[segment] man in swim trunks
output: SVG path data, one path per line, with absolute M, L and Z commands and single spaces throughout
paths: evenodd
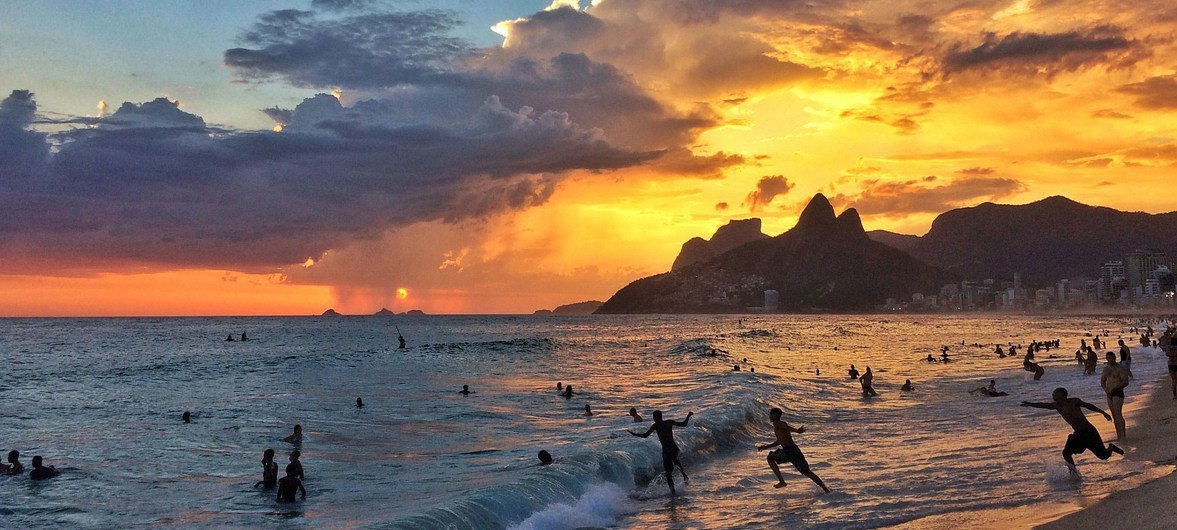
M 770 444 L 758 446 L 758 452 L 780 445 L 780 448 L 769 453 L 767 461 L 779 481 L 774 487 L 779 488 L 784 487 L 786 484 L 778 464 L 787 462 L 792 464 L 798 472 L 809 478 L 826 492 L 831 491 L 818 476 L 812 472 L 806 459 L 792 438 L 792 433 L 803 433 L 807 430 L 803 426 L 794 428 L 782 420 L 782 410 L 774 407 L 770 412 L 770 420 L 774 429 L 776 440 Z
M 1023 401 L 1020 406 L 1056 410 L 1074 430 L 1068 437 L 1062 453 L 1068 467 L 1073 474 L 1077 473 L 1072 456 L 1089 450 L 1101 460 L 1106 460 L 1114 453 L 1123 455 L 1124 451 L 1114 444 L 1107 444 L 1106 448 L 1097 429 L 1086 419 L 1082 408 L 1101 413 L 1107 421 L 1111 421 L 1111 415 L 1096 406 L 1076 398 L 1068 398 L 1068 393 L 1066 389 L 1060 387 L 1055 389 L 1052 395 L 1053 402 L 1031 402 Z
M 1120 347 L 1119 352 L 1120 358 L 1119 362 L 1124 368 L 1130 372 L 1132 361 L 1130 348 L 1126 345 L 1122 339 L 1118 341 Z
M 679 449 L 673 438 L 673 426 L 686 427 L 694 412 L 688 412 L 687 418 L 682 421 L 663 420 L 662 413 L 659 409 L 652 413 L 654 422 L 644 434 L 628 431 L 631 435 L 644 438 L 648 438 L 651 434 L 656 432 L 662 447 L 663 464 L 666 475 L 666 479 L 672 496 L 676 494 L 673 479 L 673 469 L 677 465 L 683 476 L 684 482 L 690 482 L 681 463 L 678 459 Z

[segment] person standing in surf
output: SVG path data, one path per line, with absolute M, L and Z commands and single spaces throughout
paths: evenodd
M 784 487 L 786 483 L 779 468 L 779 464 L 787 462 L 792 464 L 798 472 L 809 478 L 826 492 L 831 491 L 818 476 L 811 470 L 807 461 L 792 437 L 792 433 L 804 433 L 806 430 L 804 426 L 794 428 L 782 420 L 783 411 L 779 408 L 773 408 L 770 412 L 770 420 L 777 438 L 773 443 L 759 446 L 758 451 L 766 450 L 779 445 L 780 448 L 769 453 L 766 460 L 779 481 L 774 487 L 779 488 Z
M 1096 428 L 1086 419 L 1083 408 L 1102 414 L 1108 422 L 1112 420 L 1111 415 L 1094 405 L 1077 398 L 1068 398 L 1068 392 L 1065 388 L 1059 387 L 1052 394 L 1053 402 L 1033 402 L 1023 401 L 1020 406 L 1054 410 L 1075 430 L 1068 437 L 1063 450 L 1063 457 L 1069 470 L 1073 474 L 1077 474 L 1072 456 L 1090 450 L 1098 459 L 1107 460 L 1113 452 L 1122 455 L 1124 451 L 1114 444 L 1109 444 L 1105 447 L 1101 436 Z
M 1106 355 L 1107 364 L 1101 375 L 1100 383 L 1106 394 L 1109 407 L 1114 423 L 1118 441 L 1126 440 L 1126 425 L 1122 410 L 1125 398 L 1124 390 L 1131 380 L 1131 372 L 1121 363 L 1116 363 L 1116 353 L 1108 351 Z
M 673 471 L 676 464 L 682 474 L 685 483 L 690 481 L 678 457 L 680 451 L 673 437 L 673 426 L 686 427 L 694 412 L 689 412 L 683 421 L 664 420 L 660 410 L 656 410 L 652 413 L 654 422 L 648 430 L 642 434 L 627 430 L 631 435 L 644 438 L 648 438 L 651 434 L 656 432 L 662 448 L 663 465 L 671 495 L 676 495 L 673 477 Z

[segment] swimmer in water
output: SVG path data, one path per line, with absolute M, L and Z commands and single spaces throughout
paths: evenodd
M 594 414 L 592 411 L 589 403 L 585 403 L 584 410 L 584 416 L 589 417 L 593 416 Z
M 43 458 L 39 455 L 35 455 L 32 460 L 32 470 L 30 473 L 30 480 L 43 480 L 57 476 L 60 472 L 53 466 L 43 467 Z
M 191 423 L 191 415 L 189 411 L 185 411 L 182 415 L 182 419 L 183 423 L 187 423 L 185 424 Z
M 303 438 L 303 434 L 301 425 L 297 424 L 293 428 L 293 433 L 287 437 L 283 439 L 283 441 L 289 443 L 297 445 L 301 444 Z
M 398 349 L 407 349 L 406 342 L 403 336 L 398 333 Z
M 294 464 L 289 464 L 286 468 L 286 475 L 278 481 L 277 502 L 295 502 L 295 492 L 301 492 L 301 499 L 306 500 L 306 491 L 300 478 L 295 474 L 299 471 Z
M 784 487 L 786 483 L 778 465 L 787 462 L 792 464 L 798 472 L 809 478 L 826 492 L 831 491 L 818 476 L 811 470 L 807 461 L 792 437 L 792 433 L 800 434 L 806 432 L 805 426 L 794 428 L 782 420 L 782 410 L 774 407 L 770 412 L 770 421 L 773 426 L 776 439 L 773 443 L 759 446 L 758 451 L 766 450 L 779 445 L 780 449 L 772 451 L 767 457 L 767 461 L 779 482 L 773 487 L 778 488 Z
M 935 358 L 934 358 L 932 354 L 928 354 L 928 355 L 925 360 L 929 363 L 935 363 L 937 362 Z
M 672 495 L 676 495 L 673 478 L 673 471 L 676 464 L 682 474 L 684 482 L 690 482 L 678 457 L 680 451 L 673 437 L 673 426 L 686 427 L 694 412 L 689 412 L 684 421 L 664 420 L 660 410 L 654 410 L 653 415 L 654 424 L 643 434 L 639 434 L 633 431 L 628 431 L 631 435 L 648 439 L 651 433 L 657 433 L 659 441 L 662 447 L 662 456 L 664 469 L 668 486 Z
M 7 456 L 8 467 L 6 472 L 10 475 L 18 475 L 23 474 L 24 467 L 19 461 L 19 451 L 15 450 L 11 450 Z
M 1108 422 L 1112 420 L 1111 415 L 1096 406 L 1076 398 L 1068 398 L 1067 389 L 1059 387 L 1052 394 L 1053 401 L 1039 403 L 1023 401 L 1020 406 L 1054 410 L 1073 428 L 1073 433 L 1069 435 L 1063 450 L 1063 456 L 1068 468 L 1073 474 L 1077 474 L 1072 456 L 1089 450 L 1099 459 L 1106 460 L 1114 453 L 1123 455 L 1124 451 L 1114 444 L 1107 444 L 1106 448 L 1097 429 L 1086 419 L 1083 408 L 1102 414 Z
M 913 387 L 910 379 L 906 379 L 904 385 L 901 386 L 901 391 L 908 392 L 913 391 L 915 387 Z
M 558 392 L 562 390 L 563 389 L 563 385 L 562 382 L 557 382 L 556 388 Z
M 642 422 L 643 420 L 642 415 L 641 417 L 636 408 L 632 407 L 629 410 L 629 415 L 635 423 Z
M 573 390 L 571 384 L 565 386 L 564 392 L 559 394 L 566 399 L 570 399 L 574 395 Z
M 289 458 L 288 470 L 291 465 L 295 466 L 297 478 L 301 481 L 305 480 L 304 470 L 300 460 L 301 452 L 296 450 L 290 453 Z
M 1044 369 L 1039 365 L 1034 362 L 1034 352 L 1032 348 L 1027 348 L 1027 352 L 1024 358 L 1023 365 L 1025 371 L 1034 373 L 1033 379 L 1036 381 L 1041 379 L 1044 374 Z
M 271 447 L 263 452 L 263 458 L 261 463 L 263 467 L 263 475 L 261 480 L 254 484 L 254 488 L 261 486 L 267 489 L 276 485 L 277 481 L 278 466 L 274 460 L 275 452 Z
M 984 394 L 990 397 L 999 397 L 1008 396 L 1008 393 L 1004 392 L 998 392 L 996 389 L 996 384 L 995 380 L 991 380 L 988 386 L 979 387 L 968 392 L 971 394 L 979 393 Z
M 874 390 L 872 385 L 873 381 L 873 373 L 870 367 L 868 366 L 865 372 L 860 379 L 860 383 L 862 387 L 863 397 L 872 397 L 878 395 L 876 391 Z
M 361 397 L 357 397 L 356 400 L 355 407 L 358 408 L 363 408 L 364 404 Z
M 549 465 L 553 462 L 553 458 L 549 452 L 545 450 L 540 450 L 538 453 L 538 458 L 540 462 L 539 466 L 545 466 Z
M 477 392 L 473 391 L 469 390 L 469 389 L 468 385 L 463 385 L 462 390 L 458 392 L 463 395 L 469 395 Z
M 241 339 L 239 339 L 243 342 L 248 340 L 247 334 L 244 330 L 241 335 Z
M 739 365 L 733 365 L 733 367 L 732 371 L 740 371 L 741 369 Z
M 235 340 L 231 334 L 229 335 L 228 335 L 225 341 L 227 342 L 231 342 L 235 341 Z
M 857 380 L 859 377 L 859 373 L 853 364 L 851 364 L 849 369 L 848 372 L 849 378 L 853 380 Z

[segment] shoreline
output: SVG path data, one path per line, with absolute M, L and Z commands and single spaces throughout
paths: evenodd
M 1177 489 L 1177 473 L 1170 473 L 1137 487 L 1113 493 L 1054 520 L 1033 527 L 1042 530 L 1127 528 L 1144 529 L 1177 528 L 1177 513 L 1171 509 L 1172 498 Z M 1132 449 L 1124 458 L 1172 468 L 1177 462 L 1177 445 L 1173 442 L 1177 437 L 1177 403 L 1171 396 L 1168 376 L 1163 380 L 1155 382 L 1156 386 L 1140 406 L 1131 410 L 1127 417 L 1130 439 L 1124 444 Z

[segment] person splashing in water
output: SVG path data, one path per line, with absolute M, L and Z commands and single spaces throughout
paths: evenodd
M 676 465 L 682 474 L 684 482 L 690 482 L 678 457 L 680 451 L 673 437 L 673 426 L 686 427 L 694 413 L 689 411 L 684 421 L 664 420 L 660 410 L 654 410 L 653 415 L 654 422 L 646 432 L 642 434 L 627 430 L 631 435 L 644 438 L 648 438 L 651 434 L 656 432 L 662 448 L 663 465 L 671 495 L 676 495 L 673 477 L 673 470 Z
M 774 429 L 776 439 L 773 443 L 758 446 L 758 452 L 777 446 L 781 447 L 768 454 L 767 461 L 779 482 L 773 487 L 778 488 L 784 487 L 786 483 L 778 465 L 787 462 L 794 466 L 798 472 L 809 478 L 826 492 L 831 491 L 821 479 L 811 470 L 807 461 L 792 437 L 792 433 L 800 434 L 807 431 L 804 426 L 794 428 L 782 420 L 782 410 L 774 407 L 770 412 L 770 421 Z
M 1082 409 L 1087 409 L 1102 414 L 1108 422 L 1112 420 L 1111 415 L 1094 405 L 1077 398 L 1069 398 L 1067 389 L 1059 387 L 1052 394 L 1053 402 L 1033 402 L 1023 401 L 1020 406 L 1054 410 L 1074 429 L 1068 437 L 1063 450 L 1063 457 L 1071 474 L 1077 474 L 1072 456 L 1089 450 L 1099 459 L 1106 460 L 1114 453 L 1123 455 L 1124 451 L 1113 443 L 1105 446 L 1098 431 L 1087 419 Z

